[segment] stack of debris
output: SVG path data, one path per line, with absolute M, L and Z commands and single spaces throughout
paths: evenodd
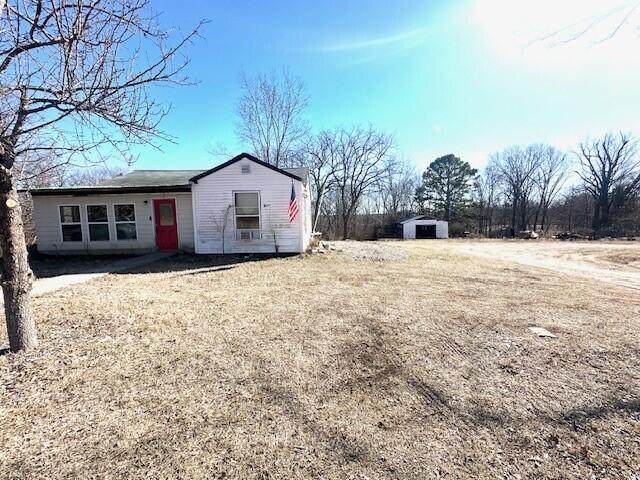
M 519 232 L 518 236 L 521 238 L 526 239 L 537 239 L 539 238 L 539 234 L 532 230 L 524 230 Z
M 328 251 L 340 251 L 342 250 L 338 250 L 335 246 L 328 242 L 325 242 L 322 241 L 318 242 L 317 246 L 312 246 L 309 250 L 311 254 L 324 254 Z
M 585 240 L 589 238 L 582 235 L 574 232 L 570 232 L 566 231 L 568 232 L 564 232 L 558 233 L 555 237 L 556 239 L 561 240 Z

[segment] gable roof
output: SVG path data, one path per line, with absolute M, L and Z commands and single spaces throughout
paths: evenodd
M 245 158 L 265 167 L 275 171 L 296 180 L 302 181 L 303 179 L 299 176 L 289 171 L 295 169 L 282 169 L 262 161 L 252 155 L 246 153 L 242 153 L 234 157 L 228 161 L 194 176 L 190 180 L 191 182 L 196 183 L 201 179 L 241 160 Z
M 436 220 L 436 219 L 427 215 L 419 215 L 407 219 L 398 223 L 403 224 L 413 221 L 420 220 Z
M 245 158 L 293 179 L 301 181 L 306 185 L 308 180 L 308 168 L 298 168 L 282 169 L 262 161 L 247 153 L 243 153 L 228 161 L 209 170 L 134 170 L 128 173 L 114 177 L 94 186 L 55 187 L 32 189 L 28 191 L 34 196 L 77 195 L 102 194 L 149 193 L 190 192 L 192 183 L 197 183 L 197 180 Z
M 308 180 L 309 176 L 309 168 L 307 167 L 301 167 L 297 168 L 281 168 L 286 172 L 288 172 L 298 177 L 302 180 L 303 184 L 307 185 Z

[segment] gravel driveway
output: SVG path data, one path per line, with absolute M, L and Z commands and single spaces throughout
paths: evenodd
M 565 274 L 585 277 L 634 289 L 640 289 L 640 243 L 634 242 L 570 242 L 548 241 L 482 241 L 480 242 L 452 242 L 451 246 L 455 251 L 497 261 L 511 262 L 554 270 Z

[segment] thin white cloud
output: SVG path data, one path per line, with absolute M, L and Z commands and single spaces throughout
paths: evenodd
M 384 36 L 372 37 L 322 46 L 318 50 L 324 52 L 342 52 L 362 50 L 384 47 L 394 47 L 399 46 L 403 49 L 416 47 L 424 43 L 430 32 L 430 28 L 424 27 L 423 28 L 415 29 L 404 32 L 391 34 Z

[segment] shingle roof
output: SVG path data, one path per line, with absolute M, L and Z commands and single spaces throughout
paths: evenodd
M 126 174 L 120 175 L 104 181 L 96 186 L 83 186 L 35 189 L 29 191 L 35 196 L 91 194 L 174 192 L 191 190 L 191 182 L 209 174 L 244 158 L 248 158 L 253 161 L 290 177 L 301 180 L 307 185 L 309 173 L 307 168 L 291 168 L 281 169 L 263 162 L 248 154 L 241 154 L 228 161 L 209 170 L 135 170 Z
M 281 169 L 292 174 L 301 179 L 304 185 L 307 185 L 309 174 L 309 169 L 306 167 L 303 167 L 299 168 L 283 168 Z
M 204 172 L 206 170 L 135 170 L 126 174 L 117 176 L 101 183 L 100 186 L 123 187 L 139 187 L 162 186 L 182 186 L 189 185 L 191 178 Z
M 240 161 L 246 159 L 254 162 L 265 167 L 297 180 L 303 180 L 302 178 L 290 171 L 295 169 L 283 169 L 262 161 L 251 154 L 246 153 L 242 153 L 223 163 L 192 177 L 191 181 L 198 184 L 198 180 Z

